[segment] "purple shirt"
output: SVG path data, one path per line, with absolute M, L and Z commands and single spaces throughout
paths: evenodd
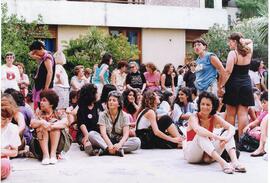
M 150 90 L 154 91 L 155 90 L 160 90 L 160 74 L 159 72 L 155 72 L 151 74 L 152 73 L 146 72 L 145 71 L 144 75 L 147 82 L 149 83 L 156 84 L 152 86 L 147 86 L 147 89 Z

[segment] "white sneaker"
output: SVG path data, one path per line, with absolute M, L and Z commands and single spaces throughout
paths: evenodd
M 268 161 L 268 154 L 267 153 L 263 155 L 263 160 Z
M 50 159 L 48 158 L 44 158 L 41 163 L 43 165 L 49 165 L 50 163 Z
M 58 160 L 54 157 L 50 159 L 50 164 L 56 164 Z

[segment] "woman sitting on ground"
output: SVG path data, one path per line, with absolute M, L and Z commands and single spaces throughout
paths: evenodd
M 216 114 L 218 107 L 219 103 L 218 99 L 214 94 L 207 92 L 203 92 L 199 95 L 198 104 L 198 113 L 194 114 L 189 118 L 187 130 L 187 142 L 184 148 L 184 156 L 186 160 L 190 163 L 210 163 L 215 160 L 222 166 L 223 172 L 227 174 L 231 174 L 235 171 L 236 172 L 246 172 L 245 167 L 241 165 L 237 158 L 236 153 L 234 137 L 235 129 L 232 125 Z M 228 163 L 220 156 L 225 148 L 231 158 L 232 164 Z M 223 127 L 226 131 L 221 135 L 217 135 L 212 131 L 216 125 Z
M 19 151 L 24 150 L 25 148 L 26 143 L 26 139 L 24 138 L 25 128 L 26 130 L 26 125 L 24 117 L 22 113 L 20 112 L 15 100 L 14 99 L 11 94 L 4 93 L 3 95 L 2 93 L 1 101 L 6 101 L 11 105 L 15 112 L 11 121 L 14 124 L 18 126 L 20 138 L 21 138 L 21 144 L 18 148 Z
M 121 93 L 117 91 L 111 91 L 108 96 L 107 105 L 108 109 L 101 113 L 100 112 L 99 120 L 98 124 L 100 128 L 100 133 L 93 131 L 90 132 L 89 137 L 90 141 L 94 147 L 101 148 L 99 151 L 99 155 L 117 155 L 123 157 L 125 153 L 129 152 L 134 151 L 140 148 L 140 139 L 136 137 L 129 137 L 129 127 L 130 123 L 128 114 L 122 111 L 122 102 Z
M 264 149 L 265 144 L 267 135 L 267 124 L 268 124 L 267 120 L 264 120 L 265 117 L 268 113 L 268 92 L 264 92 L 261 96 L 261 102 L 263 110 L 260 114 L 260 116 L 255 120 L 248 124 L 243 130 L 244 133 L 247 132 L 253 137 L 260 141 L 260 147 L 252 153 L 251 152 L 251 156 L 255 157 L 264 155 L 266 153 Z
M 141 109 L 139 110 L 141 111 L 138 116 L 137 122 L 136 135 L 140 138 L 142 143 L 141 148 L 145 149 L 158 148 L 169 148 L 167 149 L 181 147 L 183 138 L 180 135 L 178 131 L 171 118 L 167 115 L 162 116 L 158 121 L 157 118 L 156 110 L 160 101 L 158 96 L 155 92 L 151 91 L 146 91 L 143 96 Z
M 10 162 L 9 157 L 16 157 L 18 153 L 18 147 L 21 143 L 18 126 L 11 123 L 12 119 L 14 116 L 16 112 L 15 108 L 7 101 L 2 100 L 1 103 L 1 180 L 6 179 L 9 175 L 11 171 L 11 166 Z
M 81 88 L 79 97 L 78 102 L 79 109 L 78 110 L 77 114 L 78 128 L 77 141 L 83 148 L 87 154 L 92 155 L 93 151 L 91 143 L 89 141 L 89 132 L 91 131 L 95 131 L 99 132 L 99 129 L 97 123 L 100 110 L 98 108 L 96 103 L 97 91 L 97 87 L 93 84 L 86 84 Z
M 190 89 L 186 87 L 181 87 L 183 88 L 180 88 L 177 94 L 177 96 L 174 103 L 172 114 L 172 118 L 176 125 L 184 126 L 189 118 L 195 110 L 195 108 L 194 104 L 192 100 L 192 95 Z
M 137 115 L 140 107 L 138 105 L 136 100 L 137 96 L 137 94 L 136 90 L 128 89 L 123 92 L 123 99 L 124 103 L 123 104 L 123 111 L 129 114 L 130 116 L 130 128 L 131 126 L 130 132 L 130 136 L 135 136 L 135 130 Z
M 43 90 L 40 95 L 40 110 L 36 112 L 36 116 L 35 118 L 31 120 L 30 126 L 36 130 L 37 136 L 42 152 L 42 164 L 44 165 L 53 164 L 57 163 L 57 151 L 60 139 L 61 131 L 61 130 L 65 130 L 65 129 L 68 125 L 68 121 L 66 117 L 64 116 L 59 116 L 56 111 L 56 107 L 57 107 L 59 101 L 59 97 L 58 96 L 54 91 L 49 89 L 50 90 Z M 59 153 L 62 151 L 58 152 Z

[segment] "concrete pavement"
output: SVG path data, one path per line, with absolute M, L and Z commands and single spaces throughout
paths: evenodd
M 2 182 L 5 183 L 73 183 L 77 182 L 98 183 L 108 182 L 113 183 L 142 183 L 146 182 L 151 183 L 198 183 L 212 183 L 216 182 L 221 183 L 234 183 L 238 182 L 249 183 L 267 183 L 268 162 L 259 157 L 256 158 L 250 157 L 249 153 L 241 152 L 240 160 L 246 167 L 248 172 L 244 174 L 242 173 L 235 173 L 231 175 L 224 174 L 218 164 L 214 163 L 210 165 L 198 165 L 188 164 L 183 157 L 183 151 L 178 149 L 174 150 L 162 150 L 158 149 L 154 150 L 139 150 L 134 153 L 125 155 L 123 158 L 114 156 L 90 157 L 83 152 L 80 151 L 77 144 L 72 144 L 70 151 L 65 155 L 66 159 L 58 161 L 57 165 L 41 165 L 41 163 L 34 159 L 23 158 L 21 159 L 13 159 L 12 162 L 13 170 L 8 178 Z

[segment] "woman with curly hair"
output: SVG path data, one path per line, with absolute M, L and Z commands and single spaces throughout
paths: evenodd
M 99 132 L 99 129 L 97 123 L 100 110 L 97 104 L 96 105 L 97 91 L 97 87 L 93 84 L 86 84 L 81 88 L 79 96 L 78 103 L 79 108 L 77 114 L 78 128 L 77 141 L 83 148 L 87 154 L 92 155 L 93 151 L 92 145 L 91 144 L 89 140 L 89 132 L 91 131 L 95 131 Z
M 217 97 L 213 94 L 209 92 L 203 92 L 199 95 L 198 104 L 198 112 L 190 117 L 188 122 L 187 133 L 187 142 L 183 148 L 184 152 L 184 158 L 190 163 L 210 163 L 214 161 L 218 162 L 222 168 L 224 173 L 228 174 L 232 174 L 234 172 L 246 172 L 245 166 L 241 165 L 237 158 L 236 154 L 236 150 L 234 138 L 235 128 L 216 113 L 219 105 L 219 101 Z M 231 160 L 231 164 L 228 163 L 220 156 L 225 149 L 229 155 Z M 226 130 L 220 135 L 213 133 L 214 126 L 220 126 Z
M 141 109 L 137 121 L 136 134 L 141 140 L 141 148 L 145 149 L 156 148 L 175 148 L 180 147 L 183 139 L 179 133 L 171 118 L 167 115 L 162 116 L 158 121 L 157 118 L 156 110 L 160 102 L 158 96 L 155 92 L 151 91 L 146 91 L 143 96 Z
M 57 152 L 59 143 L 60 142 L 61 130 L 65 130 L 65 129 L 68 125 L 68 121 L 66 117 L 64 116 L 65 115 L 61 116 L 56 112 L 56 107 L 58 106 L 59 98 L 55 91 L 49 89 L 47 90 L 43 90 L 40 94 L 40 111 L 36 111 L 36 116 L 35 118 L 31 120 L 30 126 L 36 130 L 37 136 L 42 152 L 42 162 L 40 162 L 44 165 L 53 164 L 57 163 L 57 153 L 59 153 L 63 150 Z

